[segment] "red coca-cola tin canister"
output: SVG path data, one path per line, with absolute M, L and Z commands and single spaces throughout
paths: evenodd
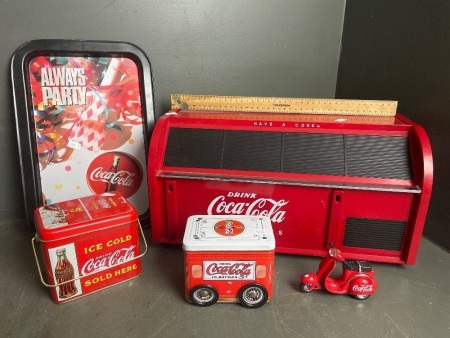
M 89 196 L 40 207 L 35 210 L 35 221 L 37 232 L 32 242 L 36 260 L 42 283 L 51 289 L 52 300 L 56 303 L 63 303 L 89 294 L 139 276 L 141 272 L 141 258 L 147 250 L 147 245 L 140 226 L 137 212 L 131 204 L 118 192 L 109 192 L 102 194 Z M 45 269 L 41 268 L 36 251 L 36 242 L 40 243 Z M 145 246 L 144 252 L 141 253 L 139 235 L 141 235 Z
M 235 215 L 228 217 L 220 215 L 195 215 L 188 218 L 183 239 L 183 244 L 185 263 L 185 298 L 194 304 L 200 306 L 209 306 L 217 302 L 240 302 L 245 308 L 259 308 L 272 299 L 274 278 L 274 265 L 275 239 L 270 219 L 268 217 Z

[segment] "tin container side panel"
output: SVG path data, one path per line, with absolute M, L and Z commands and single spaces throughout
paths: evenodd
M 225 299 L 236 300 L 239 291 L 242 286 L 254 283 L 263 285 L 268 292 L 269 300 L 272 296 L 274 279 L 274 250 L 270 251 L 260 251 L 254 252 L 238 251 L 206 252 L 191 252 L 185 251 L 184 255 L 186 272 L 185 277 L 185 286 L 186 298 L 189 299 L 190 290 L 199 285 L 208 285 L 217 290 L 220 298 Z
M 141 260 L 134 258 L 140 255 L 140 247 L 138 225 L 137 221 L 104 230 L 83 234 L 70 238 L 63 238 L 49 242 L 41 242 L 41 247 L 46 265 L 47 278 L 50 284 L 63 283 L 75 278 L 78 280 L 51 289 L 54 302 L 65 302 L 97 291 L 138 276 L 141 272 Z

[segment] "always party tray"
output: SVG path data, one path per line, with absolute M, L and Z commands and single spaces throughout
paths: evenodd
M 118 42 L 67 40 L 35 40 L 24 44 L 14 54 L 11 65 L 17 132 L 21 161 L 22 179 L 28 223 L 33 224 L 33 210 L 39 206 L 115 190 L 120 191 L 137 210 L 141 219 L 147 217 L 149 204 L 146 177 L 146 157 L 149 135 L 153 127 L 155 118 L 153 102 L 153 92 L 150 63 L 144 53 L 134 45 Z

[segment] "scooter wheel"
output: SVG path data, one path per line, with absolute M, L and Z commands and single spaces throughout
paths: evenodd
M 352 297 L 358 300 L 365 300 L 371 296 L 367 294 L 363 295 L 352 295 Z
M 300 291 L 303 293 L 308 293 L 312 291 L 311 288 L 311 284 L 307 284 L 301 283 L 300 286 Z

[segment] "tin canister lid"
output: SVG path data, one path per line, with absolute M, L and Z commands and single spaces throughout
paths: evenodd
M 257 216 L 237 216 L 209 215 L 196 215 L 188 218 L 183 241 L 183 249 L 187 251 L 267 251 L 275 249 L 275 240 L 271 223 L 269 217 Z
M 40 240 L 44 242 L 62 239 L 109 228 L 131 222 L 137 220 L 137 212 L 131 204 L 118 192 L 110 192 L 99 194 L 61 202 L 40 207 L 35 210 L 35 222 L 38 236 Z

